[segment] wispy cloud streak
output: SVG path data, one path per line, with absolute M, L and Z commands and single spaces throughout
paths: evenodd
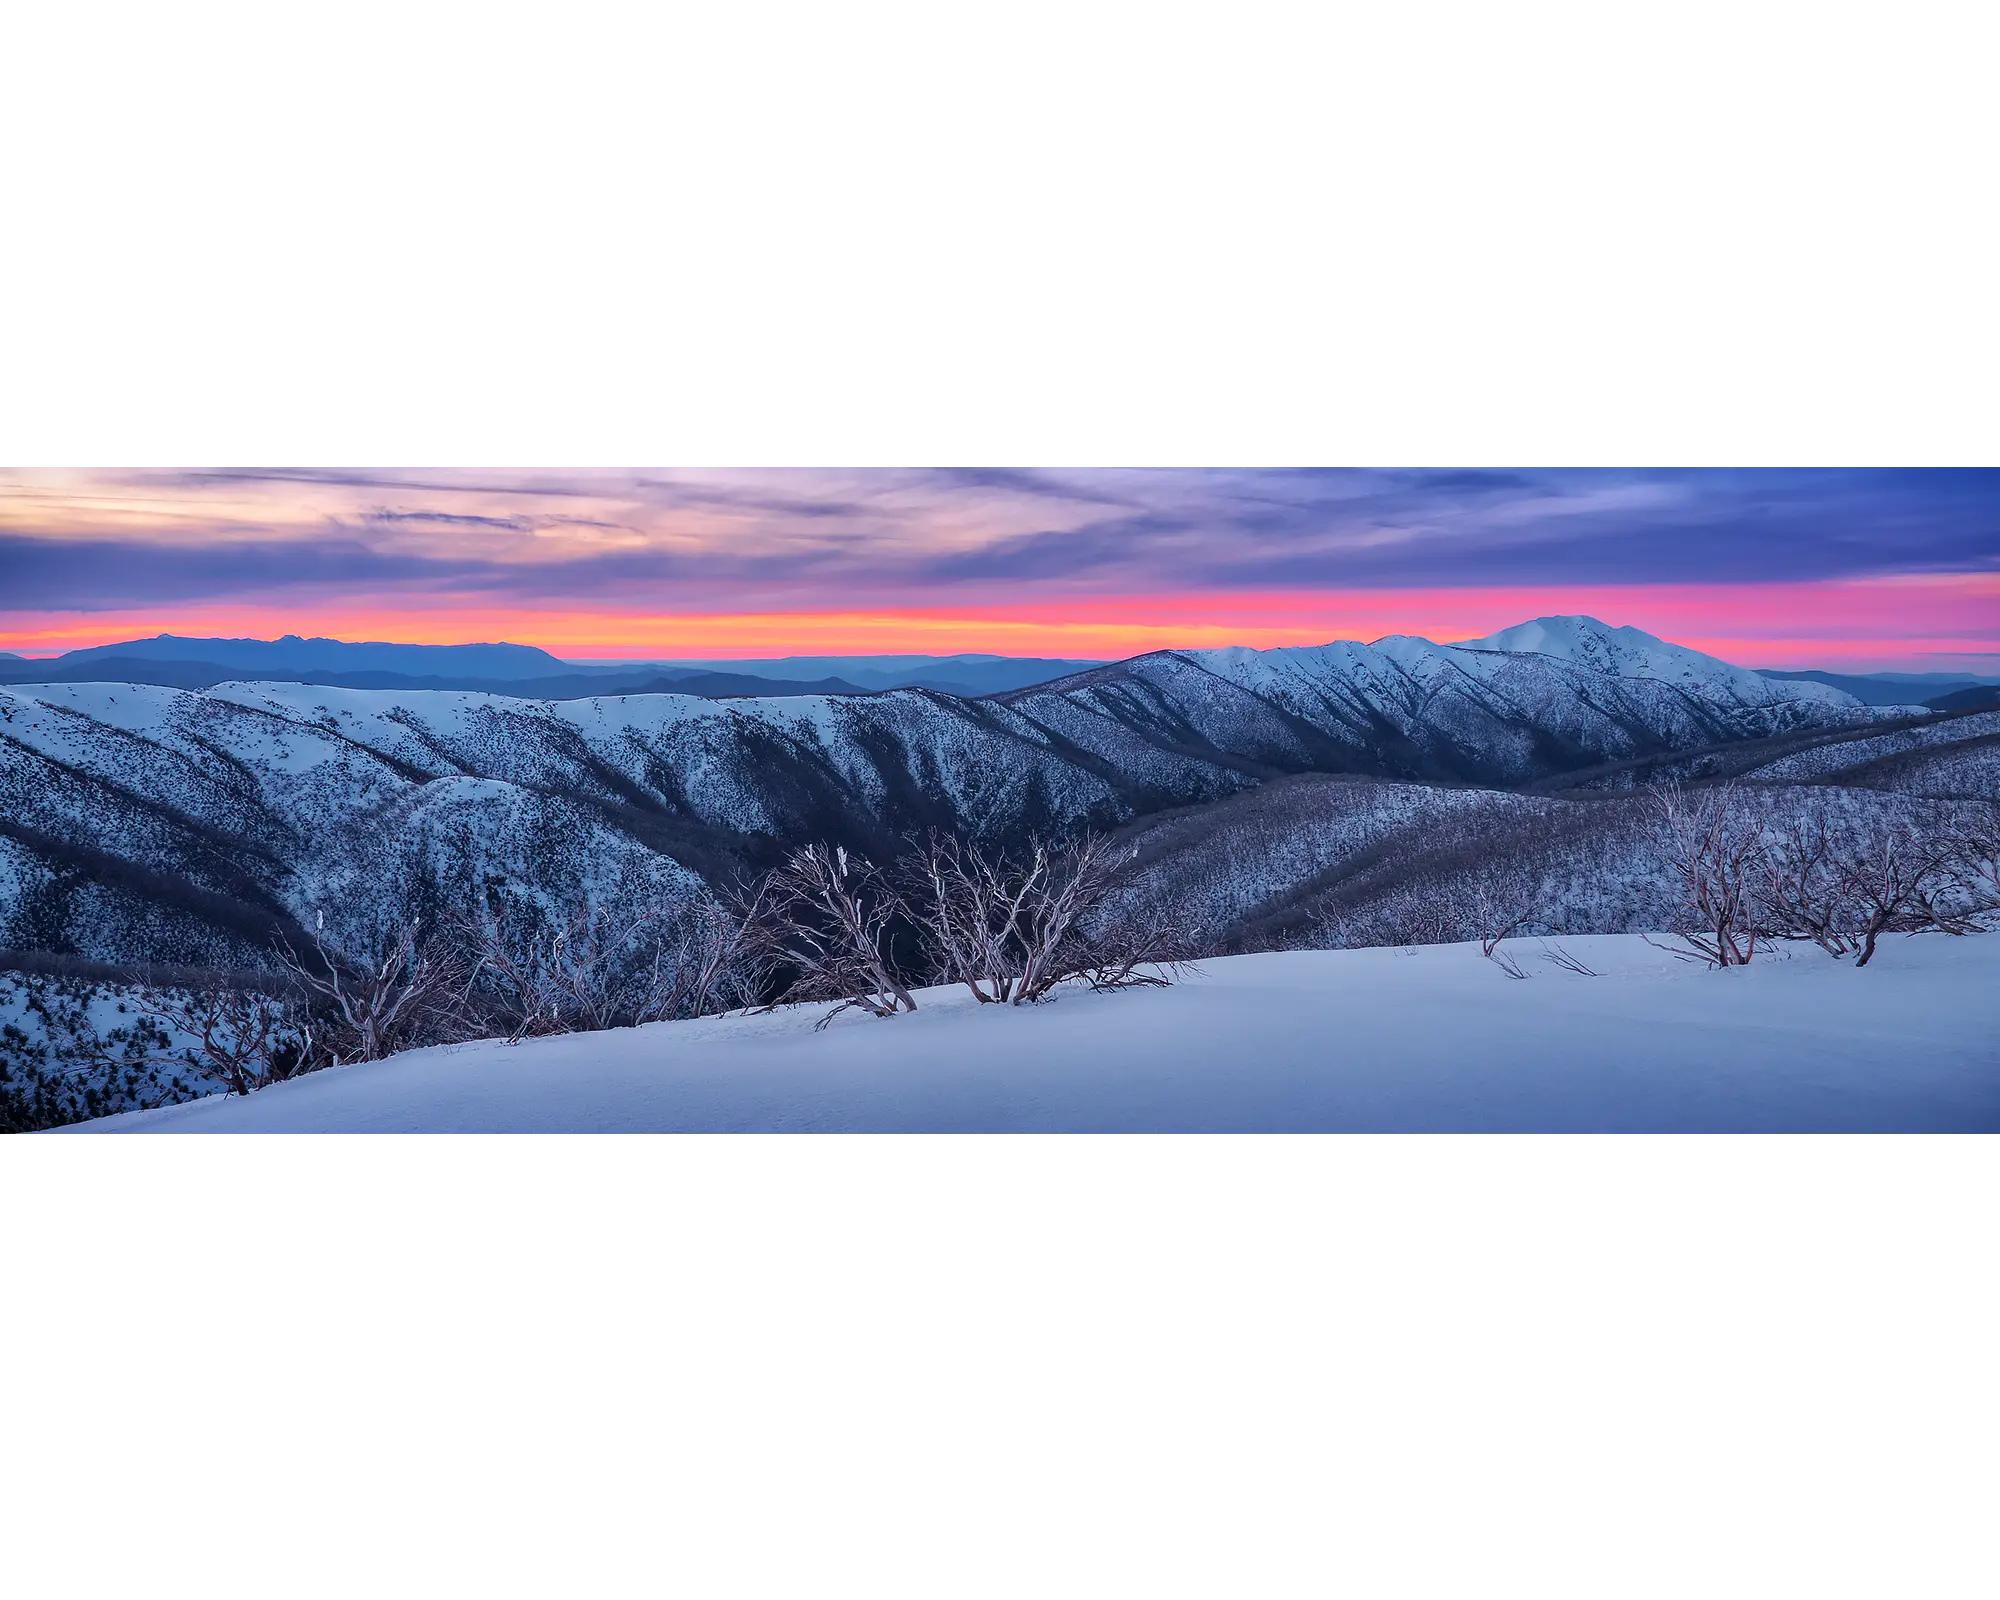
M 277 625 L 288 612 L 386 597 L 414 610 L 462 605 L 608 616 L 878 611 L 1048 614 L 1075 601 L 1111 615 L 1121 597 L 1176 595 L 1226 611 L 1229 596 L 1434 593 L 1444 614 L 1450 593 L 1695 586 L 1770 597 L 1814 584 L 1969 578 L 2000 572 L 2000 471 L 1836 470 L 907 469 L 804 471 L 229 468 L 182 471 L 0 472 L 0 612 L 81 614 L 225 604 L 264 607 Z M 1983 636 L 1954 622 L 1952 644 Z

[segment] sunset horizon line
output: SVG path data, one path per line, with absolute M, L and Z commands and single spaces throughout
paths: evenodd
M 1654 604 L 1566 605 L 1552 594 L 1537 604 L 1506 606 L 1499 594 L 1485 594 L 1476 608 L 1452 608 L 1427 619 L 1392 613 L 1362 621 L 1248 615 L 1221 622 L 1171 618 L 1144 624 L 1105 612 L 1186 604 L 1190 596 L 1127 597 L 1079 616 L 1011 616 L 964 608 L 644 614 L 502 613 L 481 609 L 361 616 L 262 612 L 138 619 L 20 628 L 0 613 L 0 650 L 24 660 L 55 661 L 74 651 L 160 640 L 274 643 L 286 638 L 342 643 L 445 647 L 500 644 L 536 649 L 565 664 L 604 665 L 882 655 L 945 657 L 970 655 L 1115 661 L 1160 651 L 1228 647 L 1293 648 L 1411 636 L 1446 645 L 1546 617 L 1583 616 L 1613 627 L 1634 627 L 1664 641 L 1753 668 L 1776 670 L 1919 671 L 1975 673 L 2000 666 L 1993 640 L 1974 634 L 1888 637 L 1830 632 L 1779 637 L 1729 630 L 1726 616 L 1697 618 L 1695 596 L 1652 593 Z M 1637 616 L 1649 610 L 1683 615 Z

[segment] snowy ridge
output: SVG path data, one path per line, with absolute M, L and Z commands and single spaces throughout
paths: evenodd
M 1590 619 L 1543 619 L 1470 648 L 1409 637 L 1261 650 L 1239 647 L 1159 653 L 1002 698 L 1007 704 L 1112 755 L 1113 725 L 1150 731 L 1155 743 L 1208 745 L 1275 770 L 1369 771 L 1391 776 L 1511 784 L 1589 765 L 1799 729 L 1865 723 L 1873 715 L 1854 698 L 1821 685 L 1776 682 L 1631 629 L 1611 629 Z
M 419 881 L 428 895 L 459 899 L 501 881 L 537 896 L 613 894 L 621 883 L 689 893 L 768 865 L 778 851 L 809 838 L 835 838 L 876 854 L 931 826 L 990 840 L 1119 824 L 1160 810 L 1211 802 L 1288 773 L 1360 773 L 1395 779 L 1510 786 L 1609 762 L 1869 719 L 1857 701 L 1813 683 L 1776 684 L 1627 630 L 1573 629 L 1560 640 L 1546 621 L 1514 632 L 1537 649 L 1468 649 L 1403 638 L 1295 649 L 1162 652 L 986 699 L 908 688 L 860 698 L 822 695 L 715 700 L 666 692 L 551 701 L 469 691 L 356 690 L 294 683 L 228 682 L 201 692 L 113 683 L 0 687 L 0 947 L 77 952 L 97 960 L 256 964 L 273 935 L 336 892 L 383 903 Z
M 1843 691 L 1808 680 L 1775 680 L 1695 650 L 1663 640 L 1632 626 L 1613 627 L 1588 616 L 1552 616 L 1525 622 L 1480 639 L 1457 642 L 1448 648 L 1458 652 L 1492 655 L 1536 654 L 1575 664 L 1612 677 L 1646 679 L 1675 684 L 1706 694 L 1726 694 L 1749 704 L 1768 704 L 1787 699 L 1846 709 L 1861 703 Z
M 1631 627 L 1614 627 L 1585 616 L 1536 618 L 1484 638 L 1443 645 L 1415 636 L 1390 634 L 1367 645 L 1344 641 L 1321 646 L 1255 650 L 1240 648 L 1182 652 L 1220 675 L 1259 691 L 1305 682 L 1351 684 L 1366 696 L 1391 701 L 1413 688 L 1429 694 L 1446 685 L 1457 672 L 1490 683 L 1530 658 L 1615 681 L 1666 684 L 1723 706 L 1762 708 L 1796 704 L 1852 715 L 1861 703 L 1842 691 L 1807 680 L 1775 680 Z

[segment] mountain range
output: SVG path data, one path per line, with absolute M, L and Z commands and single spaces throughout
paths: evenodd
M 493 679 L 515 679 L 549 675 L 566 670 L 564 661 L 536 647 L 502 643 L 438 645 L 346 641 L 285 635 L 274 641 L 237 638 L 186 638 L 164 633 L 153 638 L 75 649 L 55 659 L 58 666 L 69 667 L 111 657 L 167 662 L 202 662 L 228 667 L 241 676 L 261 676 L 278 670 L 380 671 L 404 674 L 435 674 L 447 671 Z
M 0 687 L 0 950 L 59 952 L 113 965 L 147 962 L 253 967 L 268 962 L 271 939 L 321 911 L 361 942 L 386 919 L 503 890 L 546 903 L 699 897 L 818 837 L 882 855 L 930 825 L 997 842 L 1086 825 L 1113 830 L 1170 814 L 1201 835 L 1200 812 L 1264 787 L 1301 812 L 1285 826 L 1315 835 L 1342 782 L 1386 784 L 1384 806 L 1408 817 L 1411 794 L 1485 809 L 1537 791 L 1563 813 L 1657 773 L 1794 765 L 1800 782 L 1857 781 L 1944 795 L 2000 793 L 1993 715 L 1941 716 L 1870 708 L 1827 684 L 1772 679 L 1629 628 L 1551 617 L 1450 646 L 1407 636 L 1305 648 L 1162 651 L 978 698 L 916 688 L 707 700 L 681 691 L 548 699 L 446 689 L 358 689 L 275 681 L 237 681 L 200 689 L 103 682 Z M 1199 871 L 1268 878 L 1281 868 L 1251 856 L 1237 869 L 1199 857 Z
M 187 638 L 165 635 L 76 650 L 36 661 L 0 653 L 0 682 L 69 683 L 119 681 L 195 689 L 246 679 L 387 690 L 442 689 L 517 695 L 537 699 L 571 699 L 603 694 L 674 692 L 716 698 L 750 694 L 865 693 L 916 686 L 969 696 L 1014 689 L 1102 664 L 1095 661 L 970 655 L 809 657 L 733 660 L 596 663 L 563 661 L 537 648 L 507 644 L 417 645 L 362 643 L 288 635 L 276 640 Z
M 1953 709 L 1940 703 L 1953 696 L 1983 698 L 1980 692 L 2000 689 L 2000 680 L 1959 673 L 1910 674 L 1889 672 L 1863 675 L 1834 673 L 1816 670 L 1791 671 L 1760 669 L 1765 677 L 1781 680 L 1812 681 L 1841 690 L 1868 705 L 1891 706 L 1926 705 L 1939 709 Z
M 245 679 L 300 682 L 352 688 L 464 690 L 545 699 L 573 699 L 605 694 L 676 692 L 716 698 L 764 694 L 862 694 L 915 686 L 970 697 L 1021 689 L 1107 664 L 1096 660 L 1006 657 L 987 654 L 816 656 L 747 659 L 567 662 L 537 648 L 510 644 L 410 645 L 285 636 L 277 640 L 188 638 L 163 634 L 36 659 L 0 651 L 0 683 L 131 682 L 194 689 Z M 1838 674 L 1819 670 L 1761 670 L 1766 679 L 1819 682 L 1875 706 L 1932 705 L 1939 709 L 1962 709 L 1993 703 L 2000 680 L 1963 673 Z

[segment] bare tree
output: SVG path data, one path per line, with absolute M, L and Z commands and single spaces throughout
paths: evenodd
M 926 939 L 936 980 L 964 985 L 980 1003 L 1019 1004 L 1043 1001 L 1060 983 L 1074 978 L 1098 990 L 1165 985 L 1184 950 L 1171 919 L 1145 925 L 1109 905 L 1120 871 L 1132 859 L 1095 834 L 1056 846 L 1037 839 L 1015 854 L 984 851 L 955 837 L 934 832 L 917 847 L 906 868 L 911 913 Z
M 1041 1002 L 1058 984 L 1084 967 L 1087 958 L 1079 925 L 1086 914 L 1099 908 L 1108 895 L 1116 860 L 1103 836 L 1090 835 L 1056 848 L 1034 840 L 1012 871 L 1015 886 L 1025 891 L 1025 912 L 1013 929 L 1018 958 L 1005 999 L 1014 1004 Z
M 760 889 L 705 902 L 670 920 L 665 934 L 655 939 L 641 1019 L 648 1021 L 693 1017 L 747 1002 L 752 994 L 753 974 L 751 940 Z
M 317 1050 L 313 1032 L 296 999 L 219 984 L 194 991 L 163 991 L 150 997 L 143 1009 L 146 1016 L 192 1040 L 180 1054 L 170 1050 L 156 1057 L 164 1065 L 188 1060 L 202 1074 L 219 1083 L 231 1094 L 245 1095 L 329 1063 Z
M 1534 919 L 1534 906 L 1525 899 L 1514 899 L 1499 894 L 1490 883 L 1480 882 L 1469 895 L 1468 910 L 1484 956 L 1493 958 L 1503 941 L 1521 930 Z
M 513 969 L 528 981 L 520 1009 L 533 1015 L 537 1031 L 598 1031 L 639 1020 L 646 1007 L 642 990 L 646 977 L 640 945 L 647 928 L 647 913 L 617 917 L 604 909 L 585 904 L 576 906 L 529 946 L 527 958 Z
M 272 995 L 225 973 L 189 969 L 171 986 L 144 985 L 131 994 L 132 1022 L 105 1030 L 91 1017 L 89 1002 L 53 1008 L 34 997 L 49 1034 L 58 1041 L 64 1077 L 95 1071 L 189 1070 L 240 1096 L 331 1063 L 321 1050 L 294 994 Z
M 899 894 L 881 870 L 842 847 L 815 844 L 794 852 L 765 882 L 749 927 L 755 958 L 766 979 L 780 986 L 774 1005 L 787 998 L 838 1000 L 821 1025 L 850 1006 L 882 1018 L 917 1008 L 898 970 L 890 942 L 902 907 Z
M 1948 840 L 1910 825 L 1884 831 L 1872 840 L 1838 854 L 1833 863 L 1843 893 L 1852 904 L 1858 925 L 1857 967 L 1869 964 L 1881 933 L 1936 931 L 1963 933 L 1973 930 L 1938 898 L 1954 884 L 1954 853 Z
M 456 919 L 454 928 L 470 967 L 465 993 L 468 1010 L 495 1023 L 509 1044 L 529 1036 L 617 1027 L 698 1015 L 744 995 L 745 919 L 737 911 L 713 901 L 693 907 L 650 906 L 619 912 L 600 906 L 578 906 L 561 920 L 508 918 L 492 905 Z
M 1761 816 L 1736 785 L 1712 787 L 1691 793 L 1674 783 L 1659 790 L 1653 798 L 1653 838 L 1674 878 L 1679 896 L 1675 933 L 1689 949 L 1675 952 L 1719 968 L 1748 964 L 1754 956 L 1758 938 L 1756 894 L 1768 852 Z
M 1468 912 L 1480 944 L 1482 955 L 1496 964 L 1511 979 L 1526 979 L 1527 974 L 1512 954 L 1500 948 L 1505 940 L 1529 924 L 1533 916 L 1533 906 L 1525 901 L 1513 900 L 1498 894 L 1490 883 L 1481 881 L 1468 896 Z
M 1766 853 L 1757 892 L 1765 923 L 1774 937 L 1809 939 L 1836 959 L 1854 954 L 1860 947 L 1859 916 L 1850 898 L 1833 832 L 1824 808 L 1794 822 Z
M 908 859 L 903 870 L 916 906 L 915 915 L 927 938 L 933 977 L 945 983 L 963 983 L 981 1005 L 1009 999 L 1016 934 L 1033 884 L 1025 878 L 1015 882 L 1005 868 L 952 836 L 933 831 Z
M 452 1001 L 464 975 L 445 941 L 425 936 L 420 917 L 392 926 L 371 959 L 351 963 L 326 945 L 324 910 L 316 913 L 309 955 L 298 951 L 280 935 L 276 943 L 279 961 L 301 993 L 329 1014 L 338 1035 L 333 1042 L 338 1058 L 374 1060 L 399 1048 L 405 1034 L 428 1013 L 454 1015 Z
M 544 959 L 545 947 L 538 930 L 516 936 L 495 907 L 483 906 L 476 912 L 461 914 L 454 922 L 454 935 L 465 952 L 470 971 L 460 998 L 468 1010 L 481 1014 L 510 1045 L 524 1038 L 563 1031 L 554 988 L 548 979 Z
M 1200 944 L 1188 921 L 1174 916 L 1143 916 L 1113 900 L 1089 919 L 1071 959 L 1072 975 L 1096 993 L 1143 987 L 1165 987 L 1196 968 L 1193 956 Z
M 1964 896 L 1968 918 L 1980 918 L 2000 909 L 2000 816 L 1989 810 L 1959 817 L 1950 832 L 1957 879 Z

